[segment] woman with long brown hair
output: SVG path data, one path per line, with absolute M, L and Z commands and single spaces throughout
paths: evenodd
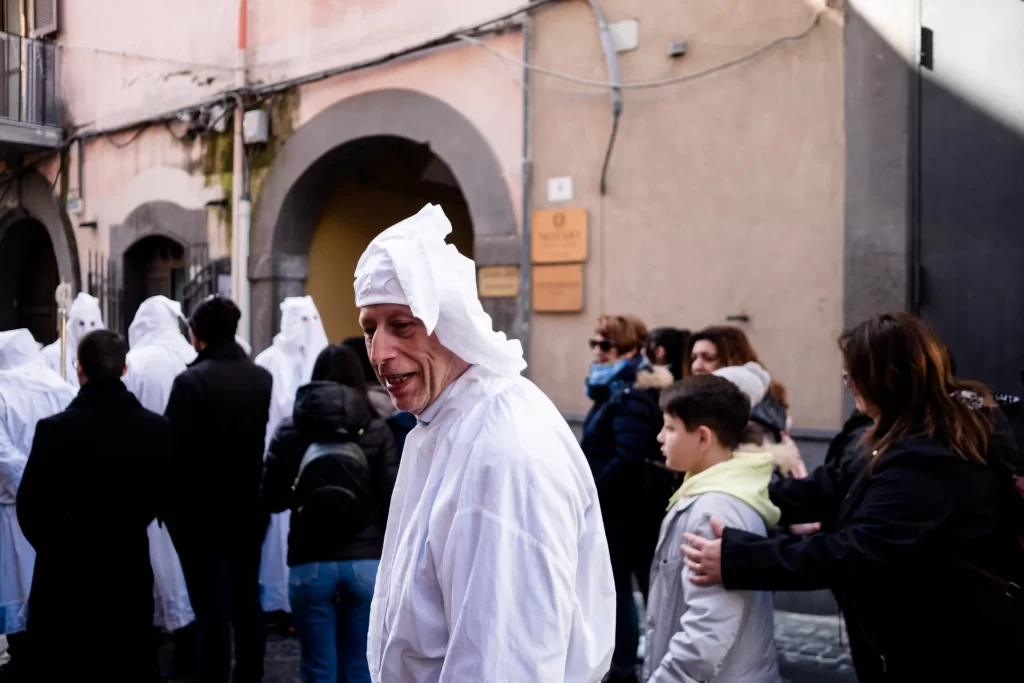
M 926 325 L 910 315 L 895 313 L 875 316 L 840 337 L 846 380 L 860 408 L 874 423 L 864 437 L 868 461 L 853 482 L 836 482 L 825 467 L 817 469 L 808 480 L 781 480 L 771 490 L 772 500 L 782 511 L 784 524 L 822 521 L 822 532 L 804 538 L 786 537 L 769 539 L 712 524 L 720 538 L 712 541 L 686 536 L 684 550 L 694 583 L 703 585 L 722 582 L 727 589 L 768 590 L 832 589 L 845 615 L 856 671 L 861 681 L 925 680 L 1020 681 L 1016 652 L 1024 636 L 1024 612 L 1012 586 L 1021 584 L 1022 552 L 1018 535 L 1022 504 L 1006 463 L 1016 454 L 994 430 L 992 399 L 982 385 L 958 381 L 952 374 L 944 345 Z
M 771 453 L 778 471 L 787 476 L 805 477 L 807 473 L 799 449 L 789 434 L 791 423 L 787 391 L 782 383 L 773 378 L 765 398 L 752 407 L 750 423 L 740 450 L 752 450 Z M 764 367 L 747 336 L 740 328 L 728 326 L 709 326 L 690 337 L 686 355 L 689 360 L 684 367 L 686 376 L 693 375 L 710 374 L 721 368 L 739 366 L 754 362 Z

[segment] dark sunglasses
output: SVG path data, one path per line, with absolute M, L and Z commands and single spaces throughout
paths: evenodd
M 613 346 L 611 342 L 607 340 L 601 340 L 589 339 L 589 345 L 592 350 L 599 347 L 602 352 L 609 352 Z

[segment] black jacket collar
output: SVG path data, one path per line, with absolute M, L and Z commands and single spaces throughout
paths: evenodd
M 198 353 L 197 358 L 188 366 L 191 367 L 205 360 L 229 360 L 236 361 L 249 358 L 244 350 L 234 340 L 222 342 L 208 346 Z

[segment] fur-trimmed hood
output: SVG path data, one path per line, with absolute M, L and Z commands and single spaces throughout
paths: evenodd
M 662 390 L 672 385 L 675 379 L 667 366 L 645 364 L 637 370 L 636 380 L 634 384 L 634 389 L 653 390 Z

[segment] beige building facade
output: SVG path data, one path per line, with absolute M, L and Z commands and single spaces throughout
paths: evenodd
M 842 330 L 843 199 L 843 33 L 841 13 L 801 0 L 658 3 L 606 0 L 601 3 L 607 22 L 615 28 L 636 22 L 638 39 L 616 55 L 622 83 L 662 82 L 650 88 L 624 88 L 622 110 L 602 189 L 602 172 L 614 119 L 609 92 L 540 73 L 531 75 L 532 206 L 536 209 L 584 208 L 589 216 L 590 255 L 584 267 L 582 312 L 532 315 L 530 324 L 532 376 L 565 412 L 583 413 L 589 404 L 582 390 L 590 353 L 585 345 L 599 314 L 636 314 L 650 326 L 672 326 L 696 330 L 711 324 L 735 324 L 745 330 L 768 369 L 791 390 L 791 413 L 798 428 L 835 429 L 841 424 L 841 364 L 835 341 Z M 595 13 L 587 2 L 568 2 L 535 15 L 531 59 L 538 66 L 594 81 L 609 80 Z M 574 197 L 565 203 L 548 201 L 548 180 L 559 177 L 572 177 Z M 793 38 L 737 64 L 700 76 L 786 37 Z M 672 41 L 686 41 L 684 56 L 668 56 Z
M 585 412 L 586 343 L 598 314 L 630 312 L 653 326 L 699 327 L 735 321 L 747 331 L 768 368 L 789 388 L 796 427 L 829 431 L 840 426 L 843 406 L 836 338 L 843 328 L 844 204 L 843 12 L 808 0 L 734 0 L 694 3 L 601 1 L 611 47 L 603 51 L 601 28 L 591 2 L 564 0 L 520 4 L 511 0 L 299 3 L 294 9 L 270 0 L 183 0 L 172 14 L 125 0 L 96 0 L 62 4 L 51 40 L 60 47 L 64 137 L 59 150 L 38 150 L 30 157 L 41 188 L 50 183 L 66 244 L 55 245 L 61 278 L 107 298 L 108 318 L 125 328 L 141 299 L 160 292 L 190 303 L 209 292 L 246 288 L 247 334 L 257 352 L 272 341 L 282 297 L 312 293 L 333 341 L 359 333 L 350 285 L 356 259 L 374 234 L 429 202 L 440 203 L 453 221 L 453 243 L 502 281 L 483 301 L 497 327 L 526 342 L 530 375 L 570 418 Z M 582 211 L 586 222 L 586 255 L 575 264 L 583 284 L 563 283 L 581 302 L 560 313 L 534 310 L 534 280 L 552 274 L 531 265 L 531 242 L 551 217 L 542 212 Z M 239 146 L 234 121 L 237 108 L 269 120 L 268 139 Z M 622 107 L 612 145 L 613 93 L 609 54 L 618 72 Z

